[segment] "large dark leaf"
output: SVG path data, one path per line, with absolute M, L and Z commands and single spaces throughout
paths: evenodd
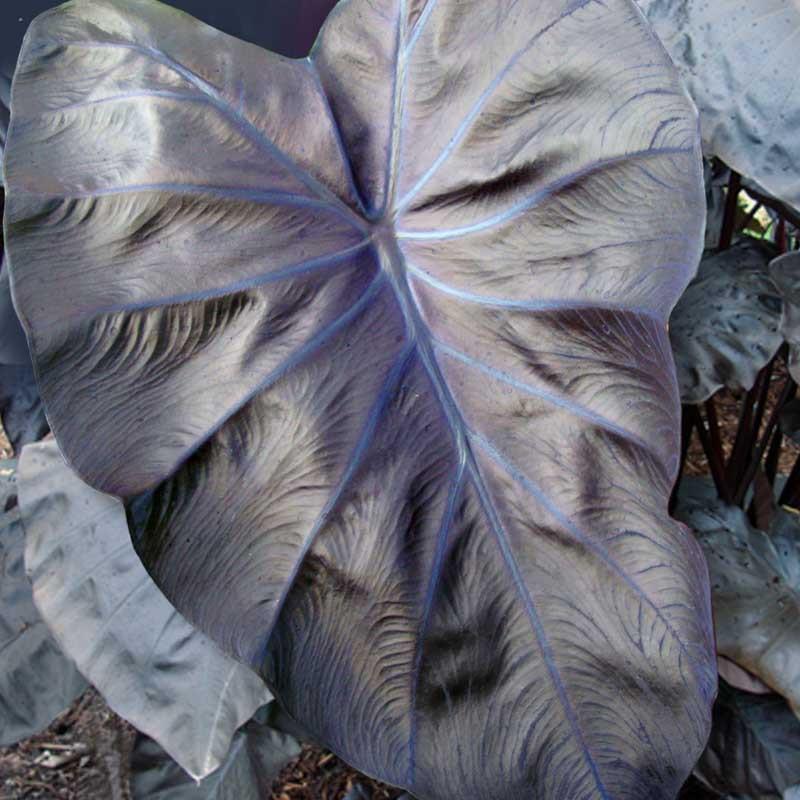
M 780 294 L 768 272 L 768 265 L 773 253 L 767 245 L 746 237 L 730 249 L 719 253 L 706 255 L 701 262 L 697 275 L 679 301 L 670 319 L 670 336 L 675 356 L 681 399 L 686 403 L 701 403 L 723 386 L 734 389 L 751 388 L 759 372 L 774 355 L 782 342 L 779 326 L 781 322 L 782 304 Z
M 796 135 L 800 120 L 797 74 L 800 70 L 800 4 L 795 0 L 750 0 L 736 4 L 725 0 L 639 0 L 640 5 L 677 64 L 700 111 L 704 150 L 760 184 L 771 194 L 800 209 L 800 138 Z
M 631 2 L 347 0 L 333 11 L 310 61 L 292 62 L 243 44 L 144 0 L 83 0 L 40 18 L 30 31 L 16 77 L 7 159 L 9 250 L 17 303 L 30 337 L 51 422 L 67 456 L 93 486 L 129 499 L 139 553 L 169 598 L 228 651 L 264 671 L 290 713 L 346 760 L 423 798 L 672 798 L 704 745 L 716 678 L 705 563 L 694 539 L 665 513 L 677 461 L 678 403 L 665 317 L 694 271 L 701 247 L 703 188 L 695 118 L 666 57 Z
M 697 766 L 696 772 L 706 783 L 719 792 L 756 800 L 780 800 L 783 791 L 800 781 L 800 723 L 779 695 L 759 696 L 736 690 L 720 681 L 719 697 L 714 708 L 713 728 L 707 748 Z
M 0 462 L 0 600 L 0 746 L 13 744 L 46 728 L 58 714 L 67 709 L 87 686 L 72 662 L 62 653 L 34 605 L 31 586 L 25 572 L 24 555 L 25 536 L 16 507 L 4 512 L 12 493 L 7 490 L 9 474 L 14 470 L 12 462 Z
M 800 717 L 800 516 L 779 508 L 768 533 L 753 528 L 742 510 L 707 496 L 708 483 L 684 482 L 677 513 L 697 534 L 709 563 L 718 651 L 748 670 L 786 698 Z
M 264 684 L 251 670 L 228 657 L 177 613 L 150 578 L 133 548 L 121 502 L 87 487 L 66 465 L 53 441 L 25 447 L 21 456 L 18 483 L 20 511 L 26 532 L 26 562 L 37 606 L 55 638 L 114 711 L 157 740 L 192 777 L 199 780 L 215 770 L 226 758 L 235 730 L 271 697 Z
M 270 707 L 265 707 L 236 733 L 229 754 L 219 770 L 204 780 L 197 782 L 184 772 L 155 741 L 141 735 L 137 737 L 131 761 L 131 793 L 134 800 L 260 800 L 271 795 L 271 785 L 285 764 L 300 753 L 300 746 L 294 738 L 270 726 Z

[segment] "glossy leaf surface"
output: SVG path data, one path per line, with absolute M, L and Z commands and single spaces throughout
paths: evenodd
M 25 534 L 13 499 L 12 482 L 8 479 L 15 470 L 16 462 L 0 461 L 0 747 L 12 744 L 42 731 L 86 689 L 87 685 L 73 663 L 60 649 L 34 604 L 31 585 L 26 575 L 24 559 Z
M 36 604 L 56 639 L 115 712 L 158 741 L 193 778 L 201 779 L 224 763 L 234 732 L 271 698 L 262 680 L 249 669 L 220 652 L 212 642 L 181 617 L 156 586 L 133 549 L 122 505 L 118 499 L 98 493 L 83 483 L 65 463 L 53 440 L 25 447 L 20 462 L 18 485 L 20 510 L 27 534 L 26 557 Z
M 128 499 L 137 549 L 170 600 L 229 652 L 261 669 L 290 713 L 347 761 L 422 798 L 672 798 L 703 747 L 716 680 L 705 564 L 693 537 L 670 520 L 665 509 L 677 462 L 678 403 L 665 317 L 693 273 L 701 248 L 703 190 L 696 121 L 667 59 L 631 2 L 346 0 L 331 14 L 309 61 L 292 63 L 142 1 L 86 0 L 41 17 L 31 29 L 15 81 L 7 164 L 7 232 L 16 301 L 31 341 L 51 422 L 66 456 L 94 486 Z M 43 281 L 47 252 L 61 258 Z
M 785 698 L 800 717 L 800 521 L 797 514 L 778 508 L 769 533 L 753 528 L 742 510 L 707 496 L 708 483 L 692 482 L 684 486 L 676 514 L 696 532 L 709 564 L 718 651 L 752 673 Z M 692 492 L 692 487 L 700 487 L 700 491 Z
M 675 357 L 681 398 L 684 403 L 698 403 L 706 400 L 720 388 L 750 389 L 760 371 L 776 353 L 782 342 L 780 330 L 782 307 L 781 295 L 769 274 L 768 265 L 773 253 L 766 245 L 746 237 L 728 250 L 704 256 L 697 274 L 679 301 L 670 318 L 670 336 Z
M 733 4 L 725 0 L 639 0 L 640 5 L 678 66 L 700 113 L 704 150 L 764 187 L 766 192 L 800 209 L 800 138 L 796 134 L 800 119 L 799 92 L 796 76 L 800 70 L 800 0 L 753 0 Z
M 800 777 L 800 722 L 779 695 L 758 696 L 733 689 L 721 681 L 719 695 L 714 711 L 712 732 L 707 748 L 697 766 L 696 773 L 705 783 L 724 795 L 747 800 L 780 800 L 783 791 L 796 784 Z

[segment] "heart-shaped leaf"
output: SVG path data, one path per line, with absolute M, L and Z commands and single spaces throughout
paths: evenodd
M 800 520 L 797 515 L 778 508 L 769 533 L 752 528 L 743 510 L 708 498 L 705 490 L 692 491 L 700 482 L 682 482 L 682 489 L 676 514 L 697 533 L 709 564 L 718 651 L 752 673 L 785 698 L 800 717 Z
M 716 679 L 705 564 L 694 539 L 665 513 L 677 462 L 678 403 L 665 317 L 695 269 L 702 242 L 702 175 L 695 116 L 663 51 L 630 1 L 345 0 L 331 14 L 309 60 L 293 62 L 244 44 L 147 0 L 80 0 L 38 18 L 27 36 L 15 81 L 7 157 L 7 233 L 16 300 L 29 335 L 50 419 L 64 453 L 93 486 L 129 499 L 137 549 L 169 599 L 228 651 L 263 671 L 291 715 L 351 764 L 424 797 L 673 798 L 704 744 Z
M 776 353 L 782 342 L 780 331 L 782 305 L 780 293 L 769 275 L 768 265 L 773 253 L 767 245 L 746 237 L 728 250 L 704 256 L 697 275 L 678 302 L 670 319 L 670 336 L 676 362 L 681 398 L 684 403 L 701 403 L 723 386 L 733 389 L 750 389 L 760 371 Z
M 151 579 L 134 551 L 121 502 L 87 487 L 64 462 L 54 441 L 24 447 L 20 463 L 18 482 L 19 505 L 27 537 L 26 560 L 38 609 L 65 653 L 69 654 L 115 712 L 158 741 L 193 779 L 201 779 L 219 767 L 227 755 L 235 730 L 271 697 L 262 680 L 249 669 L 221 653 L 218 648 L 177 613 Z
M 15 472 L 14 462 L 2 461 L 0 465 L 0 747 L 13 744 L 43 730 L 86 689 L 87 685 L 73 663 L 60 649 L 34 604 L 31 585 L 25 573 L 24 554 L 25 534 L 9 488 L 13 485 L 9 479 Z
M 140 734 L 136 740 L 131 760 L 130 786 L 133 800 L 260 800 L 271 795 L 271 785 L 285 765 L 300 752 L 300 746 L 294 738 L 273 728 L 270 724 L 271 707 L 266 707 L 236 732 L 228 755 L 221 767 L 213 774 L 198 783 L 185 773 L 156 742 Z
M 755 0 L 734 4 L 724 0 L 707 0 L 701 3 L 684 0 L 639 0 L 640 5 L 677 64 L 699 109 L 705 151 L 762 185 L 770 194 L 800 209 L 800 149 L 797 75 L 800 71 L 800 4 L 795 0 Z
M 714 708 L 713 725 L 708 745 L 696 768 L 696 774 L 709 786 L 721 793 L 746 800 L 780 800 L 783 791 L 800 780 L 800 723 L 779 695 L 759 696 L 736 690 L 720 681 L 719 696 Z

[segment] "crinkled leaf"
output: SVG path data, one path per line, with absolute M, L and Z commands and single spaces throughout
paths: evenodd
M 730 793 L 739 798 L 758 800 L 780 800 L 783 791 L 800 780 L 800 722 L 779 695 L 759 696 L 735 690 L 720 680 L 719 695 L 714 708 L 712 730 L 708 745 L 694 772 L 719 793 Z
M 769 272 L 782 297 L 783 305 L 783 314 L 781 322 L 781 332 L 789 347 L 789 358 L 788 365 L 789 371 L 794 380 L 800 382 L 800 253 L 795 251 L 779 256 L 770 263 Z
M 7 160 L 9 250 L 17 303 L 30 336 L 49 416 L 65 454 L 93 486 L 129 499 L 137 549 L 169 598 L 228 651 L 264 671 L 291 715 L 347 761 L 422 798 L 468 797 L 672 798 L 703 746 L 716 679 L 705 565 L 693 537 L 670 520 L 665 509 L 677 462 L 678 403 L 665 320 L 696 266 L 702 241 L 702 174 L 694 114 L 665 55 L 631 1 L 344 0 L 331 15 L 309 61 L 289 62 L 142 0 L 82 0 L 39 18 L 28 35 L 15 81 Z
M 295 739 L 271 726 L 268 709 L 263 709 L 236 733 L 226 760 L 217 771 L 200 782 L 195 781 L 181 769 L 155 741 L 141 734 L 137 737 L 132 755 L 130 783 L 133 800 L 260 800 L 271 795 L 271 785 L 285 764 L 300 753 L 300 747 Z
M 26 560 L 37 606 L 65 652 L 72 656 L 83 673 L 102 694 L 112 709 L 159 742 L 186 771 L 199 780 L 224 762 L 234 731 L 271 697 L 262 680 L 249 669 L 220 652 L 216 646 L 175 611 L 145 570 L 131 543 L 122 503 L 117 499 L 99 493 L 84 484 L 65 463 L 53 441 L 25 447 L 19 464 L 19 504 L 27 535 Z
M 709 564 L 718 651 L 755 675 L 785 698 L 800 716 L 800 517 L 779 508 L 769 533 L 754 529 L 741 509 L 692 493 L 691 484 L 683 485 L 677 515 L 696 532 Z
M 700 112 L 704 150 L 760 184 L 772 195 L 800 209 L 800 139 L 797 135 L 800 118 L 799 90 L 796 77 L 800 70 L 800 4 L 795 0 L 751 0 L 736 4 L 723 0 L 696 2 L 689 0 L 639 0 L 640 5 L 676 63 Z
M 768 263 L 773 253 L 767 245 L 752 239 L 745 239 L 728 250 L 705 256 L 701 262 L 697 275 L 678 302 L 670 319 L 670 337 L 675 357 L 681 398 L 684 403 L 701 403 L 723 386 L 734 389 L 751 389 L 758 373 L 776 353 L 782 341 L 779 331 L 782 307 L 780 295 L 768 273 Z
M 0 747 L 13 744 L 44 729 L 84 691 L 86 684 L 71 660 L 63 654 L 34 605 L 31 585 L 25 573 L 24 556 L 25 534 L 16 508 L 3 511 L 13 494 L 11 478 L 14 468 L 13 462 L 0 462 L 0 587 Z

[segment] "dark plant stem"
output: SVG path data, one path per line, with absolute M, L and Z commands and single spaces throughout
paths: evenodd
M 738 207 L 738 197 L 741 186 L 741 177 L 736 171 L 731 170 L 728 186 L 722 226 L 719 243 L 719 250 L 725 250 L 730 248 L 735 230 L 736 215 Z
M 780 253 L 785 253 L 788 248 L 786 226 L 786 220 L 781 216 L 776 230 L 775 241 L 778 249 Z
M 754 218 L 757 212 L 762 208 L 762 204 L 758 201 L 753 207 L 747 215 L 743 222 L 738 229 L 741 232 L 746 230 Z
M 697 430 L 704 451 L 711 470 L 712 477 L 719 496 L 724 502 L 728 503 L 732 502 L 732 494 L 726 479 L 724 467 L 720 458 L 712 443 L 711 438 L 703 420 L 698 406 L 691 406 L 686 409 L 692 423 Z
M 754 478 L 759 465 L 774 431 L 777 427 L 781 411 L 785 405 L 796 393 L 797 385 L 790 377 L 784 386 L 780 396 L 769 417 L 763 436 L 750 461 L 741 482 L 737 486 L 736 493 L 734 497 L 734 504 L 738 505 L 742 503 L 747 490 Z M 756 435 L 759 428 L 756 428 Z M 763 401 L 759 404 L 763 406 Z
M 742 406 L 733 447 L 729 456 L 726 468 L 727 481 L 732 485 L 736 485 L 736 478 L 743 468 L 742 464 L 747 458 L 746 444 L 753 419 L 753 407 L 760 392 L 760 385 L 763 374 L 763 370 L 757 377 L 753 387 L 746 394 Z
M 780 455 L 783 435 L 779 427 L 776 427 L 773 436 L 772 441 L 769 447 L 765 463 L 765 475 L 770 485 L 774 486 Z
M 708 423 L 709 434 L 712 448 L 720 464 L 724 464 L 725 458 L 721 439 L 718 419 L 715 401 L 713 396 L 705 402 L 704 406 Z

